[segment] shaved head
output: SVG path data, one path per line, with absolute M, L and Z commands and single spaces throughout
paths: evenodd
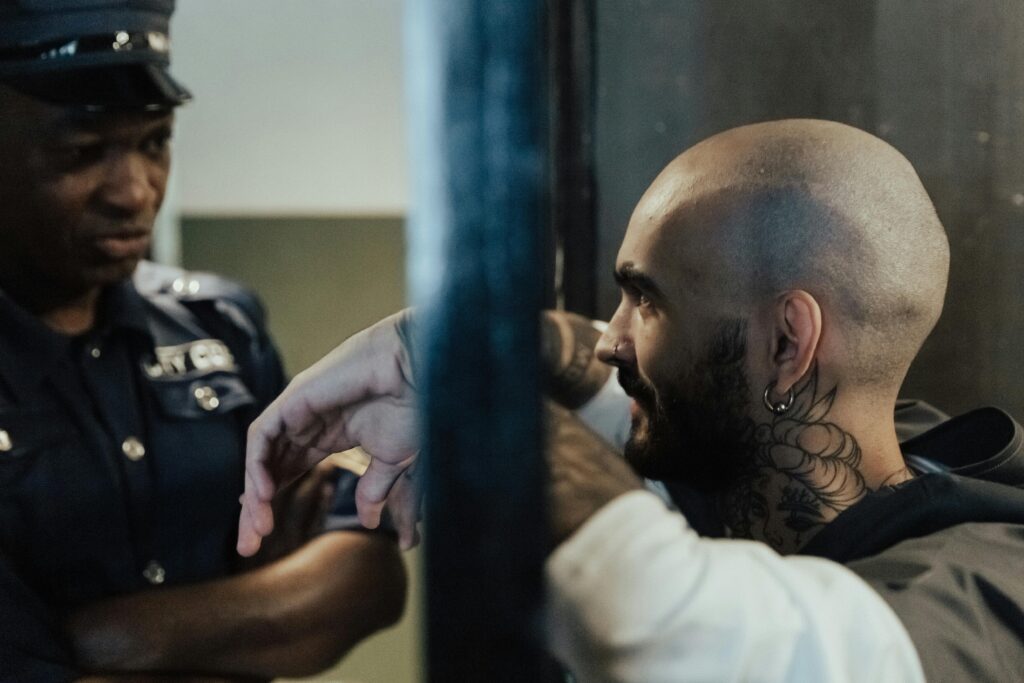
M 796 552 L 822 527 L 869 492 L 913 477 L 901 453 L 893 421 L 893 404 L 910 364 L 941 313 L 948 273 L 949 245 L 932 203 L 910 163 L 887 143 L 863 131 L 829 121 L 785 120 L 734 128 L 701 142 L 672 161 L 647 190 L 633 213 L 615 263 L 621 299 L 597 348 L 598 357 L 618 367 L 618 380 L 631 399 L 631 431 L 623 453 L 636 470 L 646 476 L 681 481 L 710 495 L 733 536 L 764 540 L 781 552 Z
M 845 344 L 845 381 L 861 385 L 898 385 L 941 312 L 948 271 L 948 242 L 933 205 L 910 163 L 896 149 L 870 134 L 839 123 L 814 120 L 784 120 L 744 126 L 711 137 L 680 155 L 658 176 L 635 210 L 630 229 L 659 231 L 663 257 L 684 273 L 688 287 L 739 317 L 757 305 L 789 289 L 804 289 L 818 300 Z

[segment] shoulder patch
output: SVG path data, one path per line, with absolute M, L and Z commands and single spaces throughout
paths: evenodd
M 181 378 L 206 374 L 217 371 L 238 372 L 233 354 L 225 343 L 217 339 L 200 339 L 173 346 L 155 347 L 154 361 L 143 365 L 146 374 L 152 379 L 169 378 Z

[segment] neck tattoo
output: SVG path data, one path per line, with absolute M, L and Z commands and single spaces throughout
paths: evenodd
M 720 513 L 733 536 L 761 540 L 783 553 L 797 551 L 816 533 L 841 512 L 863 498 L 869 490 L 859 469 L 862 453 L 855 438 L 829 419 L 838 387 L 822 392 L 818 388 L 818 374 L 816 366 L 805 381 L 796 388 L 792 407 L 784 414 L 771 416 L 769 421 L 754 425 L 751 452 L 746 460 L 750 465 L 719 499 Z

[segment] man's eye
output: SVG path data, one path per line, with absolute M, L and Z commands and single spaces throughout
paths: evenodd
M 642 291 L 634 287 L 623 287 L 622 290 L 625 298 L 638 308 L 646 308 L 652 305 L 651 299 Z
M 634 290 L 631 295 L 631 297 L 635 305 L 639 308 L 647 308 L 651 307 L 653 303 L 649 296 L 640 290 Z

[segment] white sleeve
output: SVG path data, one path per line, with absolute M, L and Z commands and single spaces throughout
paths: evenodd
M 749 541 L 701 539 L 679 514 L 668 511 L 652 493 L 638 491 L 623 495 L 604 507 L 553 553 L 546 566 L 549 589 L 549 635 L 553 653 L 573 671 L 580 683 L 785 682 L 913 683 L 925 681 L 921 665 L 908 634 L 888 605 L 861 579 L 841 565 L 814 557 L 782 557 L 763 544 Z
M 575 411 L 576 416 L 593 431 L 614 447 L 620 453 L 629 436 L 631 426 L 630 405 L 632 400 L 624 391 L 618 381 L 617 369 L 613 369 L 608 379 L 599 392 L 586 403 Z

